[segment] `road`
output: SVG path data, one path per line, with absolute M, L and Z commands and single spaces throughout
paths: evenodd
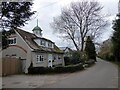
M 109 62 L 108 62 L 98 59 L 98 63 L 97 61 L 96 64 L 93 66 L 89 68 L 88 68 L 85 70 L 71 74 L 71 75 L 63 80 L 55 82 L 55 83 L 47 85 L 45 85 L 41 87 L 38 88 L 118 88 L 118 70 L 117 66 Z

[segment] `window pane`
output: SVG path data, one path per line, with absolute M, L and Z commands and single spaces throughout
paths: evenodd
M 37 61 L 40 62 L 44 60 L 43 56 L 41 55 L 37 55 Z
M 8 41 L 9 44 L 16 44 L 16 38 L 9 38 Z
M 16 38 L 14 38 L 14 45 L 16 42 Z

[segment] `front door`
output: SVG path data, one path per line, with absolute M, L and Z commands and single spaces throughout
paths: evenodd
M 53 59 L 52 54 L 48 54 L 48 67 L 52 67 L 52 61 Z

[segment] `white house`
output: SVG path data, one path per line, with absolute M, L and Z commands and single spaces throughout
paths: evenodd
M 55 43 L 50 40 L 43 37 L 42 38 L 42 33 L 40 32 L 42 32 L 41 28 L 37 25 L 32 31 L 34 32 L 32 33 L 19 29 L 14 30 L 14 33 L 12 34 L 8 37 L 9 47 L 7 49 L 3 50 L 3 57 L 13 57 L 20 58 L 21 61 L 22 59 L 22 68 L 23 72 L 28 73 L 28 69 L 31 63 L 33 63 L 33 67 L 54 67 L 59 65 L 64 66 L 64 64 L 63 51 L 58 48 L 55 44 Z

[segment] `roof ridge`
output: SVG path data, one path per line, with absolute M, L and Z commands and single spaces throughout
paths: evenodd
M 39 38 L 47 40 L 53 43 L 55 43 L 53 41 L 47 38 L 43 37 L 38 37 L 34 34 L 32 33 L 19 28 L 16 29 L 19 30 L 20 30 L 24 32 L 35 36 L 35 39 L 38 39 Z
M 34 36 L 34 34 L 25 30 L 18 28 L 16 29 L 19 30 L 20 30 L 30 34 L 33 34 Z

